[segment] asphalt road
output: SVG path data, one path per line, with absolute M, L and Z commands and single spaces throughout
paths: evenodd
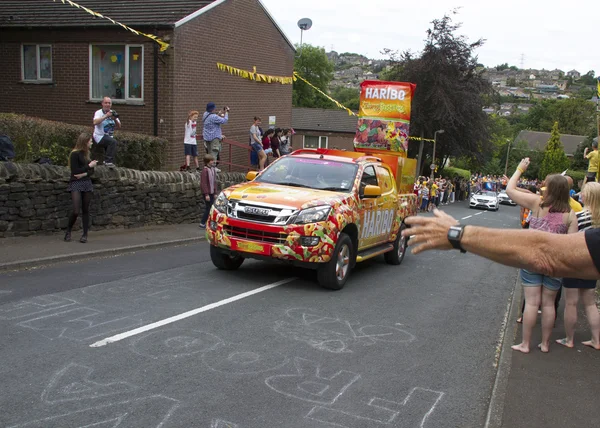
M 455 252 L 431 252 L 415 256 L 409 253 L 401 266 L 389 266 L 380 258 L 359 264 L 343 290 L 333 292 L 318 287 L 314 272 L 248 260 L 237 272 L 218 272 L 210 261 L 207 242 L 197 244 L 0 275 L 0 427 L 204 427 L 217 428 L 390 427 L 483 427 L 495 378 L 497 349 L 508 301 L 516 280 L 516 270 L 489 262 L 474 255 Z M 518 227 L 518 208 L 502 206 L 499 212 L 471 210 L 459 203 L 443 208 L 463 223 L 502 227 Z

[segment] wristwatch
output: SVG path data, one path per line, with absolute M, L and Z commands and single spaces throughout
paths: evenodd
M 447 236 L 448 240 L 455 249 L 459 249 L 461 253 L 466 253 L 466 250 L 463 249 L 460 243 L 463 233 L 465 225 L 459 225 L 455 226 L 451 226 L 449 230 Z

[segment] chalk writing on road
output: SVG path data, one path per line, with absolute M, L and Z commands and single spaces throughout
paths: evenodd
M 74 300 L 55 295 L 47 295 L 45 296 L 38 296 L 33 298 L 11 303 L 6 305 L 0 306 L 0 319 L 10 320 L 34 316 L 39 314 L 60 309 L 77 304 L 78 302 Z
M 131 343 L 131 347 L 134 352 L 140 355 L 155 359 L 175 359 L 209 351 L 214 349 L 223 342 L 219 337 L 202 331 L 179 329 L 165 329 L 151 332 L 137 338 Z
M 408 343 L 417 339 L 414 335 L 396 326 L 374 325 L 359 326 L 359 324 L 321 314 L 317 311 L 309 309 L 295 308 L 285 311 L 289 320 L 276 322 L 274 330 L 285 337 L 306 343 L 316 349 L 333 353 L 353 353 L 352 347 L 359 346 L 371 346 L 379 342 L 398 343 Z
M 358 428 L 381 427 L 382 423 L 392 428 L 424 428 L 428 419 L 443 396 L 443 392 L 420 388 L 413 388 L 401 403 L 375 397 L 370 400 L 364 407 L 362 414 L 357 414 L 356 410 L 350 413 L 321 406 L 316 406 L 311 409 L 305 418 L 345 428 Z M 353 408 L 359 407 L 353 404 Z
M 127 382 L 114 382 L 102 383 L 88 379 L 94 371 L 92 368 L 74 363 L 71 363 L 54 374 L 42 394 L 42 401 L 48 404 L 52 404 L 70 401 L 78 401 L 126 393 L 130 393 L 138 388 Z

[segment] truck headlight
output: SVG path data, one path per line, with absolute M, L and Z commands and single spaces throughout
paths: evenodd
M 220 212 L 225 213 L 227 208 L 228 200 L 224 193 L 225 192 L 221 192 L 215 201 L 213 205 L 216 210 Z
M 327 205 L 328 206 L 321 206 L 309 208 L 301 211 L 297 216 L 293 223 L 300 224 L 313 223 L 323 221 L 328 217 L 331 210 L 331 206 Z

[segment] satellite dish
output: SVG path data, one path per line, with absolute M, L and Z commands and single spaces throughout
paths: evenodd
M 309 30 L 312 26 L 312 20 L 308 18 L 303 18 L 299 20 L 297 24 L 300 29 L 303 30 Z

